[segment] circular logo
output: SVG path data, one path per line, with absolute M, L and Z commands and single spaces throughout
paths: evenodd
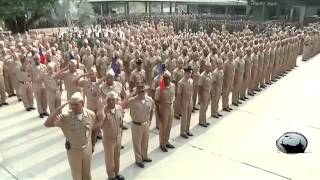
M 304 153 L 306 148 L 308 144 L 307 138 L 302 134 L 297 132 L 286 132 L 276 141 L 276 145 L 279 150 L 284 153 L 292 154 L 299 153 Z

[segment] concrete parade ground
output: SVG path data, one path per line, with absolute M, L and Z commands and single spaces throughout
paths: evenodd
M 195 136 L 185 140 L 179 136 L 180 124 L 179 120 L 174 119 L 171 134 L 171 143 L 177 147 L 164 154 L 159 148 L 159 138 L 154 119 L 150 128 L 149 156 L 154 162 L 146 164 L 144 169 L 138 168 L 134 163 L 134 158 L 130 128 L 124 131 L 122 143 L 125 147 L 121 151 L 120 173 L 128 180 L 156 180 L 160 179 L 177 180 L 272 180 L 279 179 L 310 180 L 320 180 L 320 118 L 319 113 L 320 93 L 320 54 L 306 62 L 301 62 L 299 56 L 298 67 L 291 71 L 287 75 L 255 95 L 238 107 L 230 106 L 234 109 L 231 113 L 221 112 L 224 116 L 218 120 L 210 117 L 210 109 L 207 113 L 208 121 L 211 125 L 207 128 L 198 126 L 199 110 L 192 114 L 191 131 Z M 36 111 L 28 112 L 24 110 L 22 103 L 17 101 L 16 96 L 8 99 L 9 106 L 0 107 L 0 180 L 19 179 L 33 179 L 43 180 L 47 179 L 66 180 L 71 179 L 71 174 L 64 145 L 65 139 L 60 128 L 45 128 L 43 124 L 45 119 L 40 119 Z M 304 154 L 291 155 L 280 152 L 276 146 L 276 140 L 286 131 L 296 131 L 305 135 L 308 140 L 308 146 Z M 101 141 L 98 141 L 92 161 L 92 179 L 97 180 L 105 180 L 107 177 L 104 160 L 104 153 Z M 128 111 L 125 115 L 125 123 L 129 128 L 131 124 Z M 63 94 L 63 102 L 67 95 Z

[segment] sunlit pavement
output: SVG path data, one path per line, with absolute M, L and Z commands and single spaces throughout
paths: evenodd
M 123 142 L 124 148 L 121 152 L 121 174 L 128 179 L 196 179 L 225 179 L 230 180 L 235 179 L 252 180 L 295 179 L 304 180 L 311 179 L 320 180 L 320 119 L 319 115 L 320 91 L 320 55 L 306 62 L 298 62 L 298 67 L 281 79 L 238 107 L 231 106 L 234 110 L 230 113 L 221 112 L 225 116 L 217 120 L 210 117 L 208 121 L 212 124 L 207 128 L 198 126 L 198 111 L 192 115 L 192 132 L 196 135 L 186 140 L 179 137 L 180 121 L 174 120 L 171 136 L 171 142 L 177 147 L 167 153 L 161 152 L 159 148 L 158 131 L 154 127 L 154 120 L 152 125 L 149 143 L 149 155 L 154 162 L 147 164 L 143 170 L 135 166 L 130 130 L 124 131 Z M 10 106 L 0 107 L 0 163 L 0 179 L 71 179 L 71 176 L 64 146 L 64 138 L 60 129 L 56 128 L 48 129 L 43 126 L 44 119 L 39 119 L 36 111 L 30 112 L 25 111 L 22 104 L 15 97 L 9 99 Z M 279 152 L 275 144 L 277 138 L 287 131 L 297 131 L 305 135 L 308 139 L 309 144 L 305 154 L 289 155 Z M 107 179 L 104 161 L 103 145 L 99 142 L 96 147 L 92 162 L 92 174 L 94 180 Z M 126 125 L 130 127 L 130 120 L 126 112 Z

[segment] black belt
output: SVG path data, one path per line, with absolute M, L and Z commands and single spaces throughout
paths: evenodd
M 20 81 L 21 84 L 25 84 L 26 85 L 31 84 L 31 81 Z
M 149 122 L 148 121 L 142 122 L 134 122 L 133 120 L 133 124 L 138 125 L 140 126 L 145 125 Z
M 66 140 L 66 142 L 65 142 L 65 147 L 67 150 L 70 150 L 72 146 L 71 146 L 71 143 L 69 141 Z M 78 147 L 74 149 L 85 149 L 88 146 L 88 144 L 85 145 L 83 145 L 81 147 Z M 74 148 L 74 147 L 73 148 Z

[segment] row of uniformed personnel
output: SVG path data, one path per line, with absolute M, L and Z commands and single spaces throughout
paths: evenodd
M 14 89 L 21 98 L 27 111 L 33 110 L 33 92 L 37 102 L 37 108 L 41 118 L 48 114 L 46 108 L 48 100 L 51 116 L 47 120 L 46 126 L 60 126 L 59 122 L 66 122 L 62 129 L 67 139 L 68 156 L 74 179 L 83 177 L 90 178 L 90 162 L 91 153 L 91 132 L 94 122 L 89 122 L 97 116 L 101 123 L 96 126 L 102 126 L 106 157 L 106 165 L 109 178 L 123 179 L 119 174 L 119 149 L 121 145 L 121 130 L 123 114 L 121 108 L 115 105 L 114 99 L 118 97 L 125 101 L 121 104 L 124 108 L 130 106 L 130 114 L 133 121 L 132 132 L 136 162 L 139 167 L 144 167 L 143 161 L 150 162 L 147 153 L 149 125 L 153 115 L 154 100 L 155 101 L 157 125 L 160 129 L 160 149 L 166 153 L 167 148 L 175 148 L 169 142 L 170 132 L 173 114 L 182 115 L 180 136 L 187 138 L 192 135 L 190 128 L 191 113 L 197 109 L 197 96 L 200 103 L 199 124 L 204 127 L 208 126 L 206 115 L 207 109 L 211 99 L 211 115 L 217 118 L 222 115 L 218 113 L 218 104 L 222 92 L 223 110 L 230 111 L 229 95 L 232 91 L 232 104 L 237 105 L 241 103 L 239 99 L 246 100 L 246 94 L 252 95 L 257 91 L 274 81 L 295 66 L 300 46 L 304 46 L 303 54 L 309 58 L 316 54 L 319 50 L 318 40 L 319 32 L 314 28 L 309 30 L 310 41 L 306 40 L 303 45 L 297 37 L 298 33 L 288 31 L 278 32 L 273 36 L 269 38 L 262 35 L 255 35 L 248 29 L 238 33 L 230 34 L 223 28 L 222 33 L 215 30 L 210 36 L 203 31 L 196 33 L 184 32 L 176 35 L 171 28 L 161 24 L 156 28 L 146 23 L 142 26 L 116 27 L 109 30 L 117 35 L 109 37 L 103 37 L 97 41 L 92 51 L 87 40 L 83 41 L 84 46 L 79 49 L 73 42 L 68 43 L 68 54 L 59 52 L 57 42 L 49 43 L 48 37 L 40 37 L 31 38 L 26 34 L 26 41 L 18 39 L 17 45 L 13 38 L 0 43 L 1 55 L 4 79 L 1 87 L 6 87 L 7 91 L 10 96 L 14 95 Z M 61 88 L 59 79 L 63 80 L 72 111 L 67 115 L 59 115 L 61 111 Z M 133 93 L 126 98 L 126 81 L 129 77 L 129 90 Z M 70 132 L 76 132 L 84 138 L 79 142 Z M 84 102 L 78 93 L 84 93 L 87 110 L 82 108 Z M 124 41 L 117 37 L 122 33 L 125 37 Z M 141 82 L 151 86 L 150 92 Z M 129 100 L 126 100 L 136 93 L 141 94 Z M 5 105 L 5 93 L 1 103 Z M 160 79 L 162 74 L 164 80 L 162 85 Z M 69 60 L 72 56 L 77 60 Z M 146 91 L 152 98 L 145 95 Z M 30 43 L 34 45 L 23 46 Z M 108 69 L 112 68 L 113 73 Z M 63 120 L 69 118 L 73 120 Z M 44 48 L 41 43 L 45 44 Z

